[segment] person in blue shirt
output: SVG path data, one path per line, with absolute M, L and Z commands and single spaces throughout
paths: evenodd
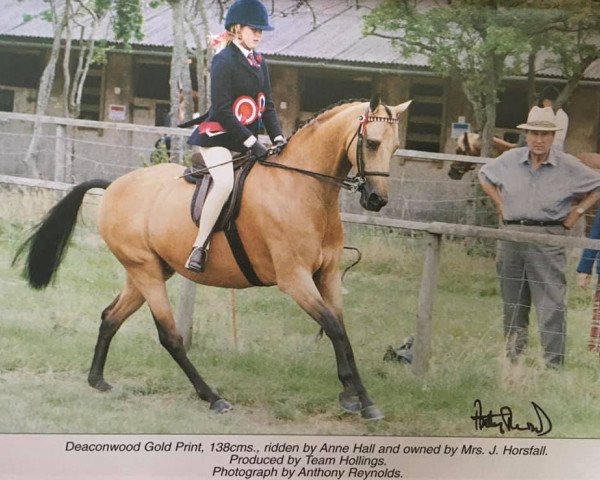
M 553 108 L 534 106 L 528 114 L 527 122 L 516 127 L 526 131 L 527 147 L 510 149 L 482 167 L 479 172 L 479 178 L 483 191 L 494 201 L 501 223 L 500 230 L 556 235 L 565 235 L 589 208 L 600 200 L 600 172 L 592 170 L 576 158 L 553 146 L 555 132 L 560 130 Z M 503 303 L 503 322 L 507 357 L 515 363 L 528 346 L 530 313 L 532 304 L 536 307 L 541 345 L 544 351 L 545 366 L 556 368 L 564 365 L 566 338 L 566 252 L 564 248 L 537 242 L 523 242 L 500 240 L 498 244 L 497 267 Z
M 243 152 L 250 150 L 258 157 L 264 157 L 268 150 L 258 139 L 259 130 L 264 126 L 274 146 L 281 148 L 285 142 L 272 98 L 269 75 L 265 59 L 255 51 L 262 37 L 262 32 L 272 30 L 266 8 L 259 0 L 237 0 L 230 6 L 225 19 L 225 28 L 229 37 L 226 47 L 213 57 L 211 69 L 211 106 L 208 112 L 193 123 L 199 123 L 188 141 L 195 151 L 201 154 L 213 179 L 213 186 L 205 201 L 200 219 L 199 232 L 185 267 L 198 273 L 204 271 L 207 259 L 210 236 L 221 211 L 232 191 L 234 178 L 231 152 Z
M 594 297 L 594 303 L 590 334 L 588 345 L 588 350 L 592 352 L 600 353 L 600 262 L 597 261 L 600 250 L 584 249 L 576 270 L 578 273 L 577 283 L 581 288 L 585 289 L 589 288 L 592 276 L 593 265 L 596 261 L 596 271 L 598 275 Z M 591 228 L 590 239 L 600 239 L 600 207 L 596 212 L 595 218 Z

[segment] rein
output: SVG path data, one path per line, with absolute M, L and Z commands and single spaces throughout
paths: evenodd
M 354 192 L 358 190 L 360 186 L 355 180 L 356 177 L 353 178 L 349 177 L 343 177 L 333 176 L 312 171 L 290 166 L 275 162 L 272 162 L 265 159 L 259 159 L 259 164 L 267 166 L 297 172 L 325 182 L 333 184 L 341 188 Z
M 351 192 L 355 192 L 362 189 L 366 181 L 366 176 L 376 176 L 389 177 L 389 172 L 373 171 L 366 171 L 364 161 L 364 139 L 366 135 L 367 124 L 370 122 L 383 122 L 393 124 L 397 124 L 401 122 L 398 118 L 382 117 L 370 115 L 368 110 L 367 113 L 359 116 L 359 126 L 350 141 L 346 150 L 347 157 L 351 145 L 355 138 L 357 138 L 356 152 L 357 166 L 357 174 L 353 177 L 343 177 L 333 176 L 269 161 L 265 159 L 259 159 L 259 163 L 266 166 L 274 167 L 297 172 L 338 186 Z

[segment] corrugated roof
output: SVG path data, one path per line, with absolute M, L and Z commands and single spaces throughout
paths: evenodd
M 312 2 L 317 10 L 317 22 L 313 23 L 313 14 L 307 6 L 298 7 L 295 0 L 276 0 L 276 11 L 271 20 L 276 31 L 263 33 L 260 49 L 264 54 L 283 59 L 289 58 L 297 60 L 385 66 L 389 68 L 404 68 L 421 69 L 428 66 L 427 58 L 421 54 L 405 59 L 386 39 L 370 36 L 363 36 L 361 30 L 362 19 L 378 1 L 374 0 L 361 0 L 359 8 L 355 0 L 322 0 Z M 0 17 L 0 37 L 26 37 L 47 41 L 52 38 L 52 25 L 38 17 L 26 22 L 22 19 L 24 14 L 36 15 L 45 10 L 48 4 L 41 0 L 4 0 Z M 133 44 L 142 47 L 171 47 L 173 42 L 171 8 L 164 5 L 154 9 L 146 8 L 143 30 L 145 39 Z M 209 11 L 211 34 L 218 34 L 223 30 L 217 9 L 214 5 Z M 600 80 L 600 61 L 595 61 L 586 72 L 586 79 Z M 100 29 L 97 37 L 111 41 L 115 40 L 108 26 Z M 548 76 L 559 76 L 557 71 L 540 69 L 537 73 Z M 193 39 L 189 34 L 188 45 L 194 47 Z
M 364 6 L 356 8 L 356 0 L 321 0 L 312 3 L 317 5 L 317 24 L 313 23 L 313 14 L 307 6 L 296 8 L 297 1 L 289 0 L 276 0 L 276 11 L 271 20 L 276 31 L 264 33 L 260 48 L 264 54 L 299 59 L 386 65 L 390 67 L 417 66 L 427 66 L 425 59 L 417 57 L 407 60 L 392 48 L 388 40 L 375 37 L 364 37 L 361 32 L 361 18 L 370 11 Z M 4 11 L 0 17 L 0 36 L 16 38 L 21 37 L 32 39 L 47 40 L 52 38 L 52 27 L 50 23 L 40 19 L 37 15 L 49 6 L 41 0 L 5 0 L 2 6 Z M 144 40 L 132 44 L 143 46 L 171 47 L 173 42 L 171 8 L 164 5 L 154 9 L 146 8 L 143 28 Z M 223 29 L 216 6 L 209 10 L 210 18 L 211 34 L 219 34 Z M 100 28 L 97 37 L 111 41 L 115 40 L 113 34 L 108 28 Z M 374 5 L 376 0 L 362 0 L 361 5 Z M 22 19 L 25 14 L 35 16 L 32 20 L 26 22 Z M 190 34 L 187 41 L 190 47 L 195 46 Z

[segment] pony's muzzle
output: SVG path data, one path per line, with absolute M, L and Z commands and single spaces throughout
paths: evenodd
M 376 212 L 380 210 L 388 203 L 387 197 L 385 197 L 372 190 L 372 189 L 365 185 L 361 193 L 360 203 L 362 207 L 369 211 L 374 211 Z
M 475 164 L 470 163 L 466 162 L 452 162 L 448 171 L 448 175 L 451 179 L 456 180 L 461 180 L 465 174 L 475 168 Z

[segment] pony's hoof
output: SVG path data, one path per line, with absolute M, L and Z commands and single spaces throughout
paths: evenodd
M 233 408 L 231 404 L 225 400 L 223 399 L 219 399 L 212 404 L 211 403 L 210 409 L 214 411 L 219 414 L 222 414 L 229 411 Z
M 361 416 L 366 420 L 379 420 L 384 418 L 384 413 L 375 405 L 371 405 L 366 407 L 361 410 Z
M 110 391 L 113 387 L 102 379 L 101 380 L 95 381 L 94 382 L 90 381 L 89 382 L 90 386 L 97 390 L 101 392 L 105 392 Z
M 352 413 L 357 413 L 360 411 L 361 407 L 358 395 L 348 395 L 341 392 L 339 395 L 339 402 L 341 407 L 345 412 Z

